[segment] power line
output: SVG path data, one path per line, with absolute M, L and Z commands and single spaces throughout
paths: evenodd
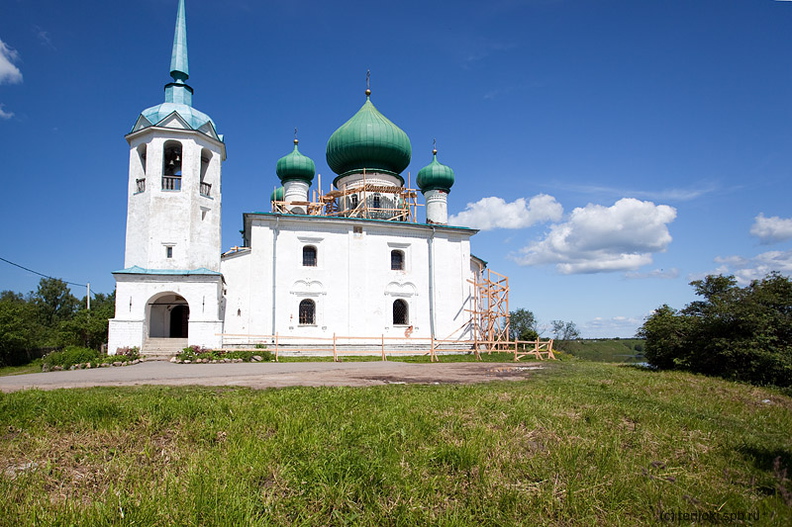
M 46 275 L 23 266 L 16 263 L 10 261 L 4 258 L 0 257 L 0 260 L 14 266 L 37 275 L 49 279 L 60 280 L 56 278 Z M 67 284 L 82 287 L 88 287 L 87 284 L 80 284 L 66 281 L 62 281 Z

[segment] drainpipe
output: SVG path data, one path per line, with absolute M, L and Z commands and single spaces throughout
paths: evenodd
M 276 332 L 276 283 L 277 245 L 277 240 L 279 232 L 279 223 L 280 215 L 276 215 L 276 223 L 273 234 L 272 253 L 272 328 L 271 333 L 273 340 Z
M 429 279 L 429 289 L 428 293 L 429 297 L 430 332 L 433 339 L 436 338 L 435 321 L 435 314 L 434 281 L 434 268 L 433 243 L 436 232 L 436 228 L 432 225 L 432 234 L 429 240 L 428 253 Z

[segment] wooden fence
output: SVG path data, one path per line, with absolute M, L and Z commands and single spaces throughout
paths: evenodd
M 514 362 L 528 355 L 533 355 L 540 360 L 546 358 L 555 359 L 552 348 L 553 340 L 545 341 L 517 341 L 505 343 L 501 341 L 483 341 L 439 339 L 422 337 L 387 337 L 383 335 L 376 337 L 360 337 L 332 335 L 332 337 L 316 337 L 276 335 L 235 335 L 227 334 L 223 337 L 244 337 L 247 341 L 258 341 L 274 353 L 277 362 L 282 352 L 303 352 L 315 354 L 332 354 L 334 361 L 339 362 L 344 355 L 365 355 L 378 354 L 384 362 L 390 355 L 430 355 L 430 362 L 439 362 L 438 353 L 472 353 L 481 361 L 481 352 L 504 351 L 511 352 L 513 344 Z M 244 349 L 255 351 L 260 349 L 234 347 L 227 351 Z

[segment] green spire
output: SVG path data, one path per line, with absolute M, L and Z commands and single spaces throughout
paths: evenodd
M 193 91 L 191 87 L 184 82 L 189 78 L 187 43 L 186 18 L 185 13 L 184 0 L 179 0 L 170 67 L 170 74 L 174 81 L 165 86 L 165 99 L 166 103 L 173 103 L 191 106 Z
M 176 24 L 175 28 L 170 68 L 170 74 L 175 82 L 183 82 L 189 78 L 189 72 L 187 42 L 186 19 L 185 13 L 184 0 L 179 0 Z

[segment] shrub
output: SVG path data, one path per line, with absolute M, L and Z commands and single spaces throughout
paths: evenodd
M 263 361 L 269 361 L 273 358 L 272 353 L 268 350 L 257 347 L 256 351 L 246 350 L 214 350 L 198 346 L 189 346 L 176 356 L 177 360 L 184 361 L 211 360 L 236 359 L 241 359 L 244 361 L 251 361 L 253 357 L 257 355 L 262 357 Z
M 90 363 L 98 363 L 100 357 L 98 352 L 89 348 L 74 346 L 70 346 L 61 351 L 55 351 L 45 356 L 42 360 L 42 364 L 49 367 L 60 366 L 64 368 L 68 368 L 75 364 Z
M 666 305 L 661 306 L 645 321 L 638 334 L 645 339 L 645 357 L 650 364 L 661 369 L 680 369 L 758 384 L 771 384 L 782 386 L 792 386 L 792 280 L 777 273 L 772 273 L 761 280 L 756 280 L 746 287 L 739 288 L 733 276 L 709 276 L 702 280 L 691 282 L 701 300 L 694 301 L 679 312 Z

